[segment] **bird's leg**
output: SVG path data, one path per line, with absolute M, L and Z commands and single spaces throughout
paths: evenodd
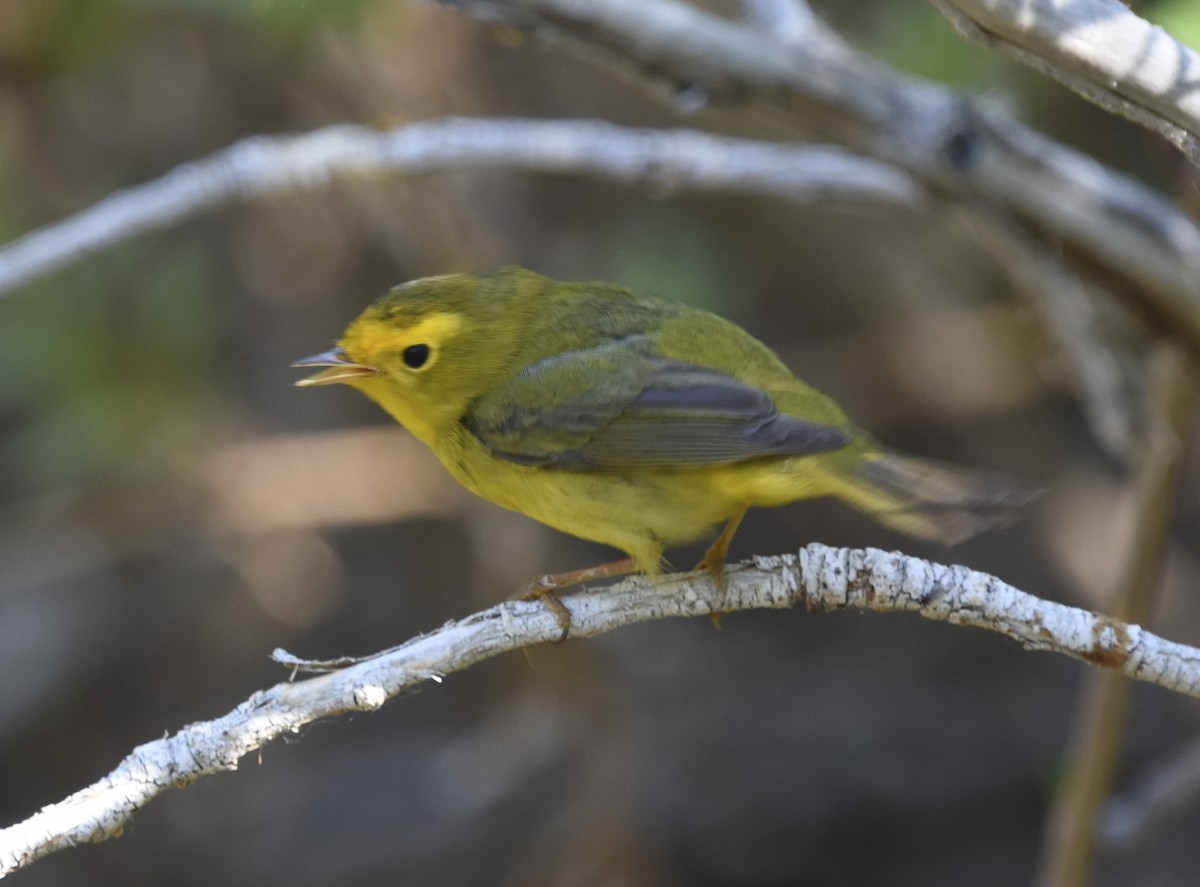
M 571 617 L 569 612 L 556 592 L 560 589 L 592 580 L 626 575 L 637 571 L 638 563 L 633 557 L 596 566 L 543 576 L 523 588 L 515 597 L 521 600 L 530 601 L 541 600 L 553 612 L 562 631 L 561 635 L 554 643 L 562 643 L 568 636 L 571 625 Z
M 748 508 L 743 508 L 731 517 L 719 535 L 709 548 L 696 568 L 708 570 L 717 582 L 723 585 L 724 571 L 727 553 L 734 535 L 747 512 Z
M 724 594 L 726 587 L 725 564 L 728 551 L 733 537 L 747 512 L 748 508 L 743 508 L 732 516 L 697 566 L 697 570 L 703 569 L 710 573 L 720 592 Z M 713 612 L 710 617 L 714 625 L 720 630 L 720 612 Z

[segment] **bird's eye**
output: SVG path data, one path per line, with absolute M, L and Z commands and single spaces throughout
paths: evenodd
M 425 365 L 430 355 L 430 349 L 428 345 L 424 344 L 415 344 L 405 348 L 402 354 L 402 359 L 406 366 L 412 369 L 418 369 Z

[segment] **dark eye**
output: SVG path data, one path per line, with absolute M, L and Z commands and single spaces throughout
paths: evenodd
M 429 346 L 425 344 L 416 344 L 406 347 L 402 353 L 402 359 L 406 366 L 413 369 L 419 369 L 427 362 L 430 352 Z

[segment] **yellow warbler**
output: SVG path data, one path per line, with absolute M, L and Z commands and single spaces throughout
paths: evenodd
M 747 509 L 815 497 L 835 497 L 906 533 L 953 543 L 1010 516 L 1029 494 L 1004 479 L 889 452 L 849 421 L 833 401 L 794 376 L 772 351 L 739 327 L 711 313 L 601 282 L 559 282 L 517 267 L 492 272 L 423 278 L 394 288 L 352 321 L 335 349 L 296 362 L 294 366 L 324 368 L 296 385 L 350 384 L 375 401 L 428 446 L 461 484 L 485 498 L 578 537 L 609 544 L 628 553 L 630 559 L 540 580 L 534 593 L 599 576 L 658 571 L 665 547 L 698 539 L 723 520 L 727 524 L 702 563 L 719 573 L 731 538 Z

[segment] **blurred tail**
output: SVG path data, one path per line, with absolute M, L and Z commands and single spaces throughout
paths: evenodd
M 956 544 L 983 530 L 1012 522 L 1039 492 L 1002 475 L 972 470 L 892 453 L 884 453 L 859 465 L 852 474 L 840 478 L 844 485 L 836 494 L 855 507 L 871 514 L 883 523 L 908 534 L 949 544 Z

